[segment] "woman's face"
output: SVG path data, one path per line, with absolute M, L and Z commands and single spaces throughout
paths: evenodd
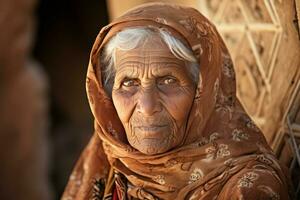
M 126 51 L 116 50 L 116 74 L 112 94 L 113 102 L 119 117 L 125 129 L 128 140 L 131 146 L 143 153 L 151 155 L 167 152 L 181 143 L 184 137 L 188 116 L 194 99 L 196 86 L 191 78 L 184 61 L 180 60 L 174 56 L 158 36 L 150 39 L 138 48 Z

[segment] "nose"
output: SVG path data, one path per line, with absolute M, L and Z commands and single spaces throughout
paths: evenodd
M 150 89 L 142 91 L 141 91 L 139 96 L 138 99 L 136 108 L 138 112 L 144 115 L 145 116 L 151 116 L 161 111 L 162 107 L 161 103 L 159 100 L 159 98 L 156 90 L 154 89 Z

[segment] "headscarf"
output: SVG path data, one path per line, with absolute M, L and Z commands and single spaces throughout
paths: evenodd
M 149 199 L 238 199 L 288 199 L 286 178 L 259 128 L 253 122 L 243 108 L 236 96 L 236 85 L 234 69 L 230 55 L 215 27 L 202 15 L 195 9 L 181 6 L 161 3 L 144 4 L 131 10 L 102 29 L 96 39 L 91 52 L 86 81 L 87 93 L 91 109 L 95 119 L 95 134 L 80 158 L 71 176 L 64 194 L 63 199 L 90 199 L 101 195 L 98 187 L 95 195 L 93 187 L 105 184 L 107 189 L 113 183 L 120 189 L 118 194 L 120 199 Z M 162 29 L 180 40 L 192 50 L 199 63 L 200 68 L 199 81 L 188 119 L 185 136 L 181 145 L 165 153 L 154 155 L 146 155 L 131 147 L 127 141 L 123 126 L 118 116 L 112 100 L 105 91 L 102 82 L 100 55 L 105 45 L 116 33 L 131 27 L 148 27 Z M 107 181 L 112 176 L 109 169 L 114 173 L 116 177 L 122 176 L 126 181 L 117 178 L 113 179 L 115 183 Z M 99 178 L 104 178 L 107 182 L 101 182 Z

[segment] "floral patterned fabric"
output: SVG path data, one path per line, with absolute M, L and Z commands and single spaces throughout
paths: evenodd
M 255 125 L 244 110 L 236 96 L 236 86 L 235 75 L 231 58 L 224 44 L 215 27 L 195 9 L 162 3 L 153 3 L 141 6 L 129 11 L 101 30 L 92 48 L 87 75 L 87 93 L 91 109 L 95 119 L 95 134 L 81 156 L 71 176 L 62 199 L 67 200 L 93 199 L 102 190 L 107 199 L 111 199 L 113 191 L 117 191 L 119 199 L 188 199 L 192 200 L 229 199 L 288 199 L 288 185 L 286 177 L 261 132 Z M 136 27 L 139 26 L 157 28 L 165 30 L 191 48 L 199 62 L 200 70 L 200 80 L 189 116 L 186 133 L 181 145 L 177 148 L 162 154 L 150 156 L 140 153 L 128 144 L 124 130 L 118 117 L 111 98 L 106 94 L 102 85 L 100 55 L 102 48 L 113 35 L 128 27 Z M 94 194 L 95 180 L 104 180 L 106 187 L 96 188 L 97 194 Z

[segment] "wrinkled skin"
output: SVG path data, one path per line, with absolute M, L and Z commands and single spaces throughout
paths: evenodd
M 116 50 L 116 74 L 112 94 L 112 98 L 119 117 L 124 127 L 130 145 L 141 152 L 145 154 L 151 155 L 163 153 L 181 144 L 183 140 L 188 117 L 194 98 L 196 85 L 191 78 L 184 61 L 177 58 L 171 53 L 169 49 L 158 36 L 147 40 L 143 45 L 135 49 L 127 51 Z

